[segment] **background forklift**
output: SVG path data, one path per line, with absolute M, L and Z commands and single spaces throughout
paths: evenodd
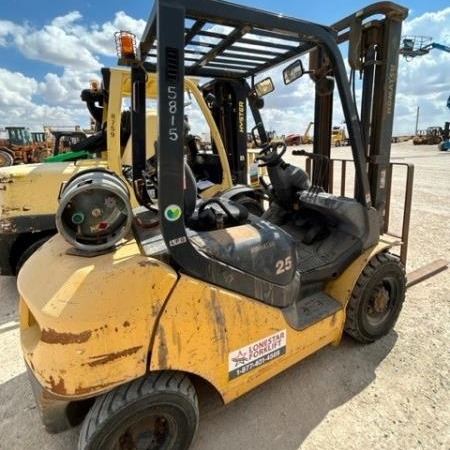
M 131 163 L 131 149 L 129 112 L 123 110 L 131 95 L 130 71 L 124 68 L 103 68 L 102 73 L 102 86 L 83 90 L 81 96 L 96 124 L 95 134 L 71 146 L 70 151 L 46 159 L 53 164 L 32 164 L 0 168 L 0 274 L 5 275 L 16 274 L 26 259 L 50 237 L 56 233 L 55 214 L 57 207 L 57 199 L 54 193 L 58 191 L 62 182 L 66 181 L 73 175 L 94 167 L 106 167 L 118 174 L 122 174 L 123 168 Z M 254 97 L 254 93 L 244 81 L 216 80 L 201 91 L 195 79 L 186 79 L 186 87 L 198 104 L 202 106 L 204 122 L 214 135 L 211 152 L 198 149 L 195 141 L 186 136 L 186 144 L 196 156 L 192 158 L 192 166 L 198 182 L 207 179 L 208 183 L 200 193 L 201 197 L 208 197 L 218 192 L 242 203 L 254 214 L 261 215 L 263 211 L 263 193 L 259 186 L 252 188 L 247 186 L 247 162 L 246 158 L 247 144 L 232 133 L 238 126 L 246 128 L 247 104 L 256 123 L 261 137 L 266 137 L 256 100 L 261 104 L 262 99 Z M 153 156 L 157 117 L 154 111 L 148 113 L 147 122 L 153 124 L 147 133 L 147 158 Z M 150 100 L 156 96 L 156 80 L 153 74 L 148 81 L 147 95 Z M 60 143 L 61 139 L 68 136 L 68 131 L 55 134 L 55 145 Z M 204 98 L 210 98 L 207 106 Z M 108 128 L 112 132 L 107 135 Z M 146 171 L 147 162 L 143 166 Z
M 195 383 L 200 380 L 212 386 L 226 403 L 235 399 L 328 344 L 338 345 L 344 331 L 363 344 L 382 338 L 394 326 L 405 298 L 404 247 L 401 240 L 387 234 L 390 154 L 401 25 L 408 10 L 387 1 L 371 5 L 337 23 L 333 28 L 219 1 L 207 0 L 156 0 L 137 52 L 129 51 L 120 61 L 131 65 L 132 101 L 132 178 L 139 203 L 147 205 L 146 162 L 146 81 L 151 73 L 158 72 L 157 179 L 158 209 L 138 208 L 131 215 L 126 189 L 117 176 L 103 171 L 92 172 L 82 181 L 73 178 L 63 189 L 57 215 L 59 232 L 26 262 L 17 280 L 21 299 L 21 343 L 33 388 L 48 431 L 57 432 L 84 420 L 79 441 L 79 450 L 147 448 L 164 449 L 188 449 L 198 425 L 199 413 Z M 284 143 L 263 146 L 258 159 L 267 167 L 272 186 L 272 205 L 262 218 L 249 214 L 244 207 L 219 194 L 198 203 L 192 170 L 186 162 L 184 144 L 184 75 L 235 80 L 249 79 L 285 63 L 285 80 L 294 81 L 304 73 L 298 57 L 310 53 L 310 73 L 316 83 L 314 150 L 311 175 L 283 161 Z M 336 84 L 342 106 L 355 165 L 355 196 L 333 195 L 329 161 L 333 97 Z M 362 72 L 363 98 L 358 112 L 338 44 L 348 40 L 350 66 Z M 232 27 L 225 34 L 211 28 L 211 24 Z M 403 248 L 399 258 L 393 252 L 394 245 Z M 114 127 L 108 126 L 108 137 L 115 137 Z M 410 200 L 412 182 L 406 188 Z M 126 235 L 130 226 L 134 236 Z

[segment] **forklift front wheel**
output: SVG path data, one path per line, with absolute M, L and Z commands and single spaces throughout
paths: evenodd
M 361 343 L 370 343 L 384 336 L 393 328 L 401 310 L 405 297 L 406 286 L 405 269 L 397 257 L 389 253 L 380 253 L 369 262 L 359 277 L 347 307 L 347 315 L 345 325 L 345 332 Z
M 78 446 L 78 450 L 119 450 L 138 449 L 183 450 L 188 448 L 196 432 L 199 419 L 199 412 L 196 392 L 189 379 L 185 374 L 178 372 L 155 372 L 144 377 L 123 385 L 96 399 L 95 403 L 89 412 L 82 426 Z

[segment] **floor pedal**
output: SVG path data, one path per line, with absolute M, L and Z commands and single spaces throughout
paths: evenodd
M 317 292 L 306 297 L 296 302 L 283 310 L 284 315 L 289 325 L 296 329 L 301 330 L 306 328 L 313 324 L 318 322 L 342 309 L 342 305 L 336 300 L 322 292 Z

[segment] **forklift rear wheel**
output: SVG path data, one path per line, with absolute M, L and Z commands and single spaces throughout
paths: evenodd
M 389 253 L 380 253 L 369 262 L 359 277 L 347 307 L 347 314 L 345 326 L 345 332 L 361 343 L 371 343 L 385 335 L 393 328 L 401 310 L 405 298 L 406 282 L 404 267 L 397 257 Z
M 141 449 L 164 450 L 183 450 L 188 448 L 197 429 L 199 418 L 199 411 L 196 393 L 189 379 L 185 374 L 178 372 L 157 372 L 123 385 L 96 399 L 95 404 L 89 412 L 82 426 L 78 446 L 78 450 L 120 450 Z

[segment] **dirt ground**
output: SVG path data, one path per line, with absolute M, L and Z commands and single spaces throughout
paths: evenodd
M 326 348 L 236 401 L 226 406 L 207 407 L 201 413 L 201 423 L 191 450 L 239 450 L 243 449 L 274 450 L 315 450 L 405 449 L 450 450 L 450 362 L 449 353 L 450 331 L 450 271 L 448 270 L 409 289 L 404 307 L 394 331 L 373 345 L 361 346 L 346 337 L 338 348 Z M 50 436 L 42 429 L 21 356 L 15 278 L 0 276 L 0 450 L 71 450 L 76 448 L 78 429 Z M 441 257 L 450 260 L 450 152 L 438 152 L 435 146 L 415 146 L 404 143 L 393 145 L 393 162 L 415 163 L 415 185 L 411 223 L 408 272 Z M 335 150 L 335 157 L 348 156 L 348 149 Z M 393 207 L 402 203 L 394 196 Z

